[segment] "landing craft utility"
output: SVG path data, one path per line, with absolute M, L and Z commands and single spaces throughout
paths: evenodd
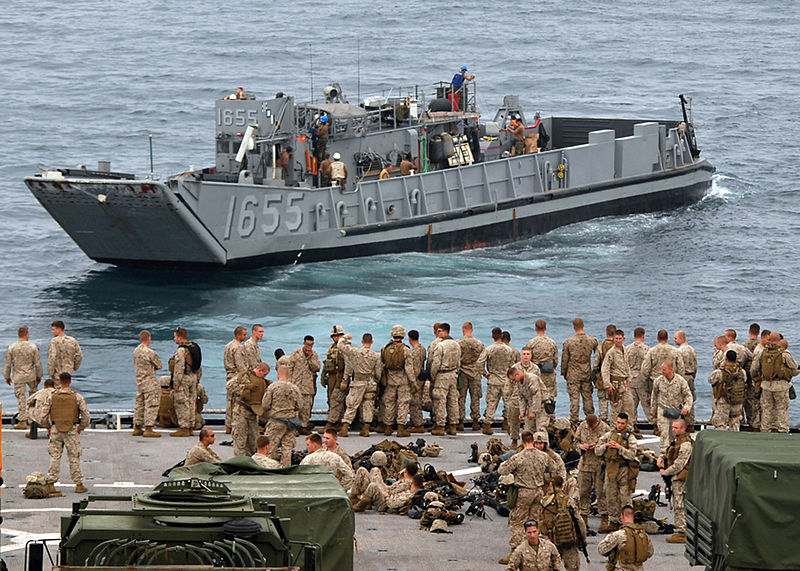
M 222 99 L 215 101 L 216 165 L 175 175 L 162 182 L 110 171 L 106 162 L 97 170 L 53 168 L 24 179 L 31 192 L 88 256 L 96 261 L 118 265 L 170 268 L 257 267 L 411 251 L 446 252 L 510 243 L 571 223 L 598 217 L 670 209 L 697 201 L 709 190 L 714 167 L 700 156 L 682 95 L 683 121 L 552 117 L 527 119 L 516 96 L 507 96 L 491 120 L 482 120 L 475 102 L 475 85 L 445 83 L 429 96 L 416 88 L 350 104 L 337 83 L 325 87 L 325 102 L 300 104 L 282 92 L 269 99 Z

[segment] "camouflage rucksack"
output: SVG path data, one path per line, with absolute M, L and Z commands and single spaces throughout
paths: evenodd
M 405 359 L 404 350 L 407 346 L 403 343 L 399 342 L 391 342 L 384 346 L 381 352 L 381 358 L 386 368 L 390 370 L 403 370 L 405 363 Z
M 575 532 L 575 525 L 569 509 L 568 499 L 564 493 L 556 493 L 550 502 L 543 501 L 543 506 L 547 519 L 550 520 L 550 536 L 552 541 L 559 547 L 574 546 L 577 542 L 577 535 Z
M 738 366 L 729 368 L 727 365 L 722 368 L 723 383 L 716 384 L 724 384 L 724 395 L 727 399 L 728 403 L 732 405 L 738 405 L 744 403 L 746 391 L 746 378 L 744 373 Z
M 783 354 L 784 350 L 779 346 L 772 344 L 768 344 L 764 349 L 760 357 L 761 373 L 761 381 L 784 380 L 788 380 L 783 359 Z
M 39 472 L 34 472 L 25 478 L 27 482 L 23 490 L 23 496 L 27 499 L 44 499 L 49 497 L 50 493 L 50 486 L 47 484 L 43 473 Z

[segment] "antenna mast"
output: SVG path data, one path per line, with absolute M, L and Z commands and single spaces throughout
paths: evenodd
M 360 104 L 361 100 L 360 87 L 360 46 L 360 38 L 358 38 L 357 43 L 357 104 Z
M 313 77 L 313 53 L 312 48 L 310 43 L 309 45 L 309 54 L 310 74 L 310 78 L 311 100 L 311 104 L 315 103 L 314 102 L 314 98 Z

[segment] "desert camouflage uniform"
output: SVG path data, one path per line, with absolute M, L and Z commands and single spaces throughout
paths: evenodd
M 762 412 L 761 427 L 761 432 L 774 432 L 789 433 L 789 417 L 788 413 L 790 404 L 789 391 L 792 384 L 790 379 L 761 380 L 761 408 Z M 798 364 L 788 350 L 782 352 L 784 365 L 788 370 L 792 377 L 799 373 Z M 752 378 L 759 378 L 761 374 L 761 364 L 762 350 L 759 354 L 758 359 L 754 358 L 751 367 Z M 766 344 L 765 349 L 773 347 L 773 344 Z
M 732 431 L 739 431 L 740 424 L 743 406 L 742 404 L 730 404 L 727 397 L 724 396 L 719 398 L 713 399 L 712 410 L 712 422 L 715 429 L 724 430 L 727 428 Z M 714 388 L 718 383 L 723 382 L 723 368 L 713 370 L 708 379 L 709 382 Z M 734 376 L 740 376 L 746 383 L 746 373 L 739 367 L 735 365 Z M 722 366 L 727 368 L 727 364 Z
M 687 343 L 685 343 L 678 347 L 679 352 L 683 360 L 684 366 L 684 371 L 683 376 L 689 386 L 694 402 L 696 402 L 696 395 L 695 380 L 697 372 L 697 357 L 695 349 Z M 688 429 L 691 433 L 694 429 L 695 416 L 694 403 L 685 418 Z
M 45 410 L 45 406 L 48 401 L 49 397 L 56 389 L 52 387 L 44 387 L 29 396 L 26 403 L 27 407 L 27 418 L 41 426 L 45 426 L 47 425 Z
M 511 555 L 505 571 L 531 570 L 542 571 L 561 570 L 563 565 L 560 555 L 555 545 L 547 539 L 539 535 L 539 541 L 538 548 L 532 547 L 527 539 L 516 547 Z
M 345 461 L 336 453 L 321 448 L 309 454 L 304 457 L 300 464 L 303 465 L 321 465 L 326 466 L 331 469 L 336 478 L 345 490 L 349 489 L 353 482 L 354 474 L 351 464 Z
M 253 370 L 256 366 L 262 362 L 261 352 L 257 341 L 251 335 L 243 344 L 243 350 L 245 359 L 245 363 L 247 370 Z
M 598 544 L 597 548 L 599 553 L 604 556 L 609 555 L 615 548 L 619 551 L 627 544 L 627 535 L 625 529 L 620 529 L 609 534 Z M 625 563 L 618 561 L 612 567 L 605 567 L 617 571 L 643 571 L 643 565 L 634 563 Z M 647 535 L 648 541 L 648 559 L 652 556 L 654 552 L 652 543 Z M 625 523 L 622 527 L 629 527 L 640 530 L 641 526 Z
M 543 382 L 537 365 L 531 363 L 530 370 L 526 371 L 522 381 L 516 385 L 515 404 L 516 409 L 509 417 L 510 436 L 514 440 L 518 439 L 520 428 L 519 414 L 523 415 L 523 430 L 538 431 L 546 431 L 549 423 L 549 416 L 545 413 L 542 403 L 548 399 L 549 391 Z M 525 369 L 521 362 L 514 364 L 515 368 Z M 535 413 L 535 418 L 531 421 L 530 414 Z
M 67 373 L 72 374 L 79 369 L 83 357 L 81 349 L 76 339 L 64 334 L 53 337 L 50 342 L 47 354 L 47 371 L 50 377 L 58 381 L 60 373 Z
M 607 353 L 615 346 L 612 338 L 606 338 L 600 344 L 596 351 L 593 368 L 596 372 L 596 384 L 598 400 L 598 408 L 597 415 L 603 422 L 608 422 L 610 401 L 607 390 L 601 390 L 602 380 L 600 379 L 601 373 L 601 368 Z
M 488 374 L 487 380 L 486 407 L 484 414 L 484 422 L 490 425 L 494 420 L 496 410 L 499 404 L 500 398 L 504 397 L 503 390 L 507 377 L 508 370 L 515 362 L 513 349 L 501 341 L 496 341 L 484 349 L 476 362 L 480 371 L 485 367 Z
M 644 343 L 639 341 L 635 341 L 625 347 L 625 356 L 630 369 L 631 395 L 633 403 L 634 415 L 629 418 L 635 424 L 638 420 L 638 411 L 640 402 L 646 421 L 651 417 L 650 402 L 650 392 L 647 385 L 647 380 L 641 378 L 640 371 L 645 356 L 650 347 Z
M 174 355 L 173 379 L 174 401 L 174 407 L 180 429 L 192 431 L 195 423 L 197 392 L 197 386 L 202 375 L 202 367 L 193 373 L 186 365 L 186 356 L 189 349 L 179 346 Z
M 204 462 L 211 463 L 221 462 L 222 460 L 217 454 L 202 442 L 199 441 L 187 452 L 185 466 L 189 466 Z
M 258 436 L 258 420 L 261 413 L 260 405 L 255 409 L 250 405 L 242 400 L 245 388 L 252 383 L 256 385 L 264 383 L 264 391 L 270 383 L 265 379 L 260 378 L 252 371 L 244 371 L 237 374 L 226 383 L 226 391 L 230 396 L 233 407 L 232 414 L 232 437 L 234 445 L 234 456 L 240 456 L 245 455 L 250 456 L 257 451 L 256 440 Z
M 672 499 L 674 510 L 674 524 L 676 532 L 686 532 L 686 527 L 685 518 L 684 499 L 683 495 L 685 483 L 685 476 L 680 480 L 674 476 L 679 474 L 689 462 L 693 451 L 693 444 L 690 435 L 684 435 L 683 440 L 679 446 L 677 452 L 673 449 L 677 444 L 677 440 L 673 440 L 668 448 L 667 452 L 664 476 L 672 476 Z M 669 459 L 672 454 L 676 455 L 674 460 L 670 464 Z
M 745 369 L 748 376 L 748 388 L 744 405 L 743 410 L 746 416 L 747 422 L 751 428 L 760 429 L 761 423 L 761 416 L 760 395 L 757 397 L 754 393 L 754 389 L 750 372 L 750 368 Z M 756 348 L 760 346 L 758 338 L 745 341 L 742 345 L 753 354 L 753 360 L 756 360 Z
M 380 376 L 382 371 L 382 365 L 379 354 L 371 349 L 366 347 L 356 348 L 350 344 L 348 340 L 343 337 L 338 341 L 338 347 L 346 357 L 346 367 L 345 378 L 349 377 L 348 372 L 352 371 L 353 377 L 346 400 L 346 410 L 342 422 L 346 424 L 352 423 L 359 409 L 362 422 L 368 424 L 373 421 L 374 405 L 377 389 L 377 380 Z
M 156 371 L 162 367 L 162 361 L 155 351 L 146 345 L 140 343 L 134 351 L 133 357 L 135 376 L 137 385 L 134 414 L 134 426 L 154 427 L 156 423 L 161 397 L 161 388 Z
M 424 421 L 423 416 L 423 401 L 424 385 L 418 379 L 419 375 L 423 369 L 426 357 L 426 349 L 420 344 L 411 348 L 411 360 L 413 372 L 411 397 L 410 406 L 410 421 L 412 426 L 419 427 L 423 426 Z
M 752 352 L 744 346 L 734 341 L 732 341 L 727 344 L 726 350 L 733 350 L 737 355 L 736 364 L 744 369 L 749 368 L 752 362 L 753 356 Z
M 38 347 L 31 342 L 20 339 L 9 346 L 5 357 L 4 368 L 4 378 L 13 380 L 14 393 L 18 406 L 18 422 L 27 421 L 26 392 L 26 386 L 30 395 L 34 393 L 43 374 L 43 370 Z
M 354 479 L 351 488 L 351 495 L 357 495 L 365 492 L 368 487 L 373 483 L 377 485 L 386 493 L 395 490 L 404 490 L 410 488 L 410 481 L 403 478 L 401 478 L 390 486 L 385 483 L 384 474 L 380 467 L 373 467 L 368 471 L 364 466 L 360 466 L 355 472 Z
M 605 457 L 606 464 L 604 485 L 605 487 L 606 507 L 609 514 L 609 520 L 613 523 L 619 523 L 622 506 L 628 503 L 634 490 L 629 490 L 629 469 L 626 461 L 636 461 L 638 448 L 636 439 L 629 427 L 624 433 L 620 433 L 614 428 L 602 436 L 598 441 L 595 448 L 595 454 L 599 457 Z M 612 448 L 608 448 L 607 444 L 612 438 L 622 440 L 623 447 L 618 450 Z M 615 471 L 611 469 L 614 464 L 618 465 Z
M 672 360 L 674 372 L 678 375 L 682 376 L 685 371 L 685 365 L 681 354 L 677 348 L 666 343 L 659 343 L 649 349 L 642 362 L 640 373 L 640 382 L 648 383 L 648 390 L 652 393 L 652 383 L 661 373 L 661 367 L 664 362 Z M 651 417 L 654 412 L 655 404 L 651 402 Z
M 201 429 L 205 423 L 202 412 L 209 399 L 206 390 L 202 384 L 198 383 L 197 388 L 197 397 L 195 403 L 195 416 L 194 429 Z
M 613 346 L 608 351 L 603 360 L 600 375 L 602 389 L 598 386 L 598 392 L 604 392 L 608 395 L 607 387 L 614 386 L 613 396 L 608 396 L 611 407 L 610 417 L 615 419 L 620 412 L 628 413 L 629 420 L 635 418 L 635 411 L 633 407 L 633 399 L 627 385 L 631 377 L 630 369 L 623 350 Z
M 542 519 L 540 523 L 540 530 L 555 546 L 555 517 L 559 510 L 559 506 L 568 505 L 575 517 L 572 526 L 578 526 L 575 530 L 576 536 L 579 532 L 581 537 L 586 538 L 587 534 L 586 525 L 582 518 L 578 517 L 578 507 L 573 498 L 569 497 L 564 490 L 558 490 L 545 496 L 542 500 Z M 566 571 L 580 571 L 580 560 L 577 543 L 569 545 L 556 546 Z
M 523 348 L 532 351 L 532 361 L 540 366 L 540 377 L 548 391 L 546 397 L 555 401 L 557 393 L 556 369 L 558 365 L 558 347 L 555 341 L 543 334 L 533 338 Z M 553 365 L 553 373 L 548 373 L 541 372 L 541 364 L 550 361 Z M 548 415 L 548 424 L 552 423 L 555 417 L 555 412 L 551 415 Z
M 580 451 L 581 456 L 578 465 L 578 488 L 580 512 L 581 516 L 588 516 L 591 508 L 591 491 L 593 486 L 596 492 L 598 512 L 602 516 L 608 516 L 608 511 L 606 506 L 605 489 L 604 481 L 601 477 L 603 461 L 590 449 L 584 451 L 580 448 L 582 444 L 597 444 L 601 437 L 609 431 L 609 426 L 598 419 L 598 424 L 592 430 L 586 421 L 581 422 L 576 431 L 573 442 L 576 449 Z
M 514 474 L 514 484 L 519 487 L 517 502 L 509 517 L 509 524 L 511 532 L 509 543 L 512 549 L 518 546 L 524 539 L 524 531 L 523 524 L 530 519 L 538 520 L 540 515 L 541 507 L 540 501 L 543 495 L 544 479 L 545 472 L 549 466 L 550 460 L 547 454 L 534 448 L 525 448 L 499 465 L 498 471 L 500 475 Z
M 449 336 L 437 344 L 431 357 L 431 374 L 433 381 L 433 398 L 434 418 L 437 426 L 444 426 L 445 422 L 457 425 L 459 412 L 458 405 L 457 373 L 461 360 L 461 349 L 459 344 Z
M 363 494 L 366 498 L 370 500 L 374 508 L 380 512 L 384 512 L 388 509 L 396 509 L 401 507 L 410 501 L 413 497 L 415 492 L 410 489 L 406 489 L 394 492 L 389 492 L 385 492 L 381 486 L 374 482 L 369 484 Z M 390 495 L 385 496 L 386 493 Z
M 383 421 L 386 426 L 390 426 L 396 421 L 398 425 L 406 425 L 409 414 L 411 395 L 411 385 L 414 380 L 414 367 L 411 357 L 411 348 L 401 343 L 403 347 L 403 368 L 395 370 L 390 369 L 383 364 L 387 374 L 387 382 L 382 396 L 384 416 Z M 390 344 L 395 342 L 390 340 Z
M 433 383 L 431 379 L 427 379 L 423 386 L 422 409 L 430 411 L 430 417 L 433 424 L 437 424 L 434 414 L 435 412 L 432 401 Z M 437 337 L 430 343 L 427 349 L 427 360 L 425 365 L 426 371 L 430 374 L 433 352 L 434 348 L 441 342 L 441 339 Z
M 580 404 L 581 396 L 583 400 L 583 414 L 594 414 L 594 408 L 591 379 L 592 353 L 598 346 L 597 340 L 584 333 L 576 334 L 564 341 L 561 360 L 561 375 L 566 379 L 567 389 L 570 401 L 570 419 L 574 426 L 579 422 Z
M 268 386 L 262 401 L 262 405 L 269 420 L 266 427 L 265 434 L 270 442 L 270 459 L 279 460 L 282 467 L 291 466 L 291 457 L 296 438 L 296 430 L 289 430 L 287 420 L 298 417 L 300 404 L 303 400 L 299 389 L 294 384 L 287 380 L 278 380 Z
M 299 416 L 302 426 L 307 429 L 310 425 L 310 419 L 315 393 L 316 395 L 316 377 L 317 373 L 321 368 L 321 363 L 318 354 L 314 351 L 308 356 L 304 353 L 302 347 L 294 350 L 290 356 L 288 365 L 289 369 L 289 377 L 292 383 L 297 386 L 302 396 Z
M 273 469 L 281 467 L 280 463 L 273 459 L 265 455 L 258 453 L 254 453 L 251 457 L 258 465 L 264 468 Z
M 328 449 L 329 451 L 334 453 L 340 456 L 344 462 L 352 466 L 352 460 L 350 456 L 343 450 L 341 446 L 337 443 L 333 449 Z
M 234 338 L 225 346 L 223 354 L 223 362 L 226 374 L 226 385 L 235 376 L 240 373 L 248 370 L 247 360 L 244 349 L 243 344 Z M 233 406 L 230 391 L 226 389 L 226 410 L 225 423 L 226 431 L 232 430 L 232 416 Z
M 675 373 L 672 380 L 668 379 L 663 375 L 659 375 L 654 381 L 651 396 L 651 404 L 653 411 L 657 416 L 657 421 L 660 433 L 660 450 L 664 455 L 670 439 L 672 419 L 666 418 L 663 414 L 664 408 L 688 409 L 692 407 L 693 401 L 688 384 L 682 376 Z
M 471 335 L 457 340 L 461 350 L 461 361 L 460 365 L 461 385 L 459 392 L 459 421 L 463 422 L 466 417 L 466 398 L 468 391 L 470 396 L 470 415 L 475 425 L 480 421 L 480 400 L 482 396 L 482 389 L 481 385 L 482 377 L 481 370 L 476 363 L 484 348 L 483 343 Z
M 328 412 L 327 423 L 333 425 L 338 424 L 342 419 L 345 409 L 345 404 L 347 395 L 347 391 L 341 387 L 344 380 L 345 362 L 344 354 L 338 348 L 336 343 L 332 343 L 327 350 L 325 361 L 334 364 L 334 369 L 330 371 L 326 371 L 323 367 L 323 379 L 326 385 L 329 410 Z
M 47 476 L 47 483 L 54 483 L 58 481 L 60 470 L 60 463 L 63 451 L 66 448 L 69 466 L 70 476 L 76 486 L 83 484 L 83 477 L 80 465 L 80 460 L 82 449 L 78 430 L 85 430 L 90 425 L 90 412 L 82 395 L 70 389 L 61 388 L 51 391 L 45 398 L 45 403 L 43 407 L 43 414 L 44 426 L 49 426 L 50 436 L 48 446 L 48 451 L 51 461 Z M 74 393 L 77 398 L 77 404 L 80 418 L 79 423 L 67 431 L 60 431 L 50 419 L 53 395 L 57 393 Z

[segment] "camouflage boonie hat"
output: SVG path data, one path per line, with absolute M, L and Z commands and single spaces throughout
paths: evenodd
M 387 464 L 387 457 L 385 453 L 380 450 L 376 450 L 378 451 L 373 452 L 370 458 L 370 462 L 373 466 L 382 467 Z
M 401 325 L 394 325 L 391 330 L 391 336 L 394 337 L 405 337 L 406 333 L 404 327 Z
M 343 335 L 345 332 L 342 326 L 338 325 L 333 325 L 330 334 L 331 336 L 338 335 Z
M 448 526 L 446 520 L 442 519 L 435 519 L 431 525 L 430 530 L 431 533 L 453 533 L 448 530 Z
M 432 443 L 434 444 L 429 444 L 424 447 L 422 455 L 426 457 L 438 457 L 442 449 L 437 443 Z

